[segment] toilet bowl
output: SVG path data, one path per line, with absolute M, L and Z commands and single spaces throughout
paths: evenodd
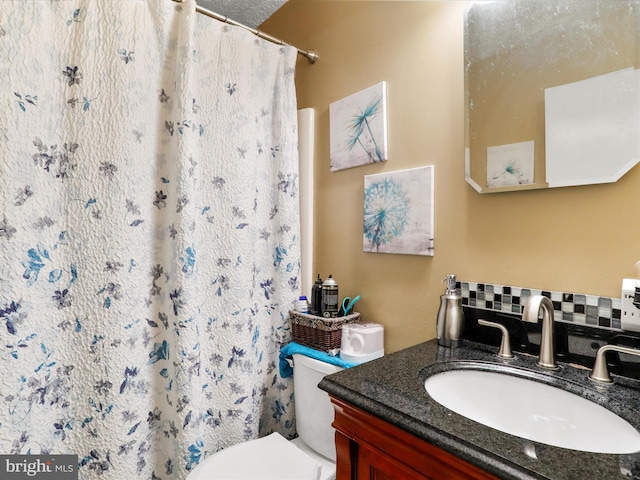
M 339 372 L 342 368 L 299 354 L 293 354 L 296 428 L 299 436 L 295 440 L 288 441 L 277 433 L 229 447 L 206 458 L 188 475 L 187 480 L 272 480 L 334 480 L 336 475 L 335 464 L 335 431 L 331 425 L 333 418 L 333 409 L 328 394 L 316 386 L 325 375 Z

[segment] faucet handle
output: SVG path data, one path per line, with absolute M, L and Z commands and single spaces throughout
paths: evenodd
M 617 351 L 617 352 L 640 356 L 640 350 L 628 347 L 608 344 L 601 347 L 597 351 L 594 365 L 591 374 L 589 375 L 589 379 L 598 383 L 612 383 L 612 380 L 609 374 L 605 354 L 608 351 Z
M 509 359 L 514 357 L 513 356 L 510 343 L 510 339 L 508 331 L 504 325 L 480 319 L 478 319 L 478 324 L 484 326 L 500 329 L 502 333 L 502 339 L 499 351 L 497 356 L 501 358 L 505 358 Z

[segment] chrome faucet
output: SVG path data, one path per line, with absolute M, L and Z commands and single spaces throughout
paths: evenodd
M 592 381 L 600 383 L 612 383 L 612 380 L 609 374 L 605 356 L 606 351 L 615 351 L 628 354 L 640 356 L 640 350 L 622 346 L 612 345 L 604 345 L 597 350 L 594 366 L 589 377 Z
M 557 365 L 555 360 L 554 347 L 554 330 L 553 315 L 554 309 L 553 304 L 549 298 L 541 295 L 532 295 L 525 304 L 522 320 L 527 322 L 534 323 L 538 322 L 540 310 L 542 310 L 542 329 L 538 365 L 543 368 L 550 369 L 556 369 Z

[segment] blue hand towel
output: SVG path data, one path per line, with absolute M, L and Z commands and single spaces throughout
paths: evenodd
M 327 353 L 299 344 L 295 342 L 291 342 L 282 348 L 279 357 L 279 373 L 282 378 L 286 378 L 293 375 L 293 369 L 288 362 L 286 358 L 292 358 L 293 354 L 300 354 L 331 364 L 339 366 L 343 368 L 349 368 L 355 366 L 356 364 L 344 361 L 338 356 L 332 356 Z

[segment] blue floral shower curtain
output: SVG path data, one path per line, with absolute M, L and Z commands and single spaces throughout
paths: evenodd
M 0 2 L 0 26 L 2 105 L 0 112 L 0 338 L 0 453 L 78 454 L 80 479 L 183 479 L 205 456 L 229 445 L 277 430 L 288 437 L 293 433 L 292 385 L 279 377 L 276 363 L 280 345 L 289 339 L 287 312 L 300 287 L 296 109 L 294 85 L 295 49 L 266 43 L 247 32 L 196 14 L 193 0 L 178 4 L 168 0 L 95 1 L 91 0 L 7 0 Z

